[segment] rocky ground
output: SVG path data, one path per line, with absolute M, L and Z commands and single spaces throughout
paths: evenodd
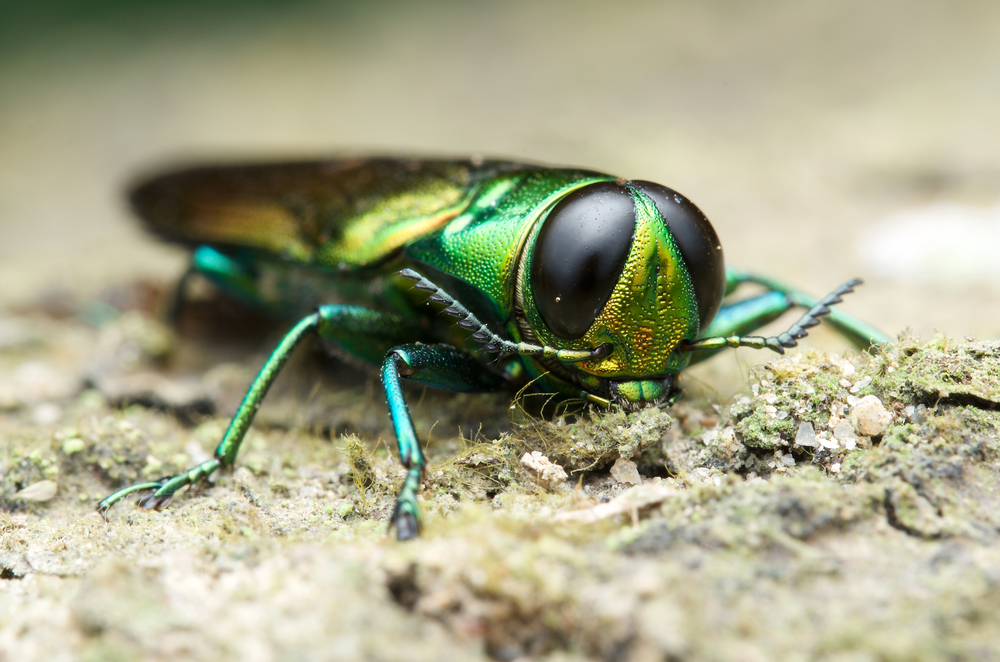
M 988 660 L 1000 655 L 997 608 L 1000 603 L 1000 341 L 909 338 L 869 354 L 805 349 L 751 369 L 746 391 L 728 403 L 711 404 L 693 394 L 669 409 L 540 416 L 527 395 L 459 396 L 412 390 L 417 428 L 429 442 L 432 465 L 422 492 L 426 523 L 420 540 L 398 544 L 385 527 L 401 477 L 378 386 L 371 377 L 304 350 L 265 406 L 232 473 L 180 494 L 163 512 L 146 512 L 121 503 L 104 522 L 94 509 L 97 499 L 126 484 L 176 472 L 208 456 L 241 392 L 264 355 L 211 365 L 199 380 L 186 370 L 234 339 L 202 330 L 196 312 L 174 331 L 142 308 L 147 287 L 129 289 L 134 308 L 116 314 L 92 301 L 68 318 L 44 303 L 4 319 L 1 357 L 6 375 L 0 433 L 8 440 L 0 457 L 0 649 L 5 660 L 234 659 L 485 659 Z M 81 320 L 99 308 L 107 314 L 99 325 Z
M 173 2 L 50 0 L 10 5 L 0 27 L 0 662 L 83 660 L 664 660 L 885 662 L 1000 659 L 998 459 L 1000 296 L 1000 129 L 1000 4 L 971 1 L 770 0 L 764 3 L 584 2 Z M 128 181 L 175 162 L 322 157 L 345 153 L 484 155 L 586 167 L 670 185 L 695 201 L 713 221 L 729 264 L 778 277 L 818 296 L 855 275 L 867 283 L 843 302 L 845 310 L 900 338 L 893 346 L 861 355 L 822 326 L 786 357 L 731 349 L 683 374 L 684 397 L 670 408 L 633 413 L 559 411 L 530 395 L 465 396 L 409 389 L 415 421 L 432 463 L 421 491 L 426 525 L 421 539 L 399 545 L 385 527 L 401 475 L 378 378 L 303 347 L 269 395 L 232 471 L 180 494 L 160 513 L 118 504 L 104 521 L 93 511 L 97 500 L 123 485 L 179 471 L 210 456 L 250 380 L 284 329 L 193 284 L 177 324 L 166 324 L 164 308 L 188 255 L 145 236 L 122 202 Z

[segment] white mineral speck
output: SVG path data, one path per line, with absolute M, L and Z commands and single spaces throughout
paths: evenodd
M 892 415 L 875 395 L 868 395 L 861 399 L 853 409 L 850 416 L 851 423 L 858 434 L 871 437 L 881 435 L 892 421 Z
M 866 377 L 861 380 L 857 382 L 854 386 L 850 388 L 850 393 L 857 393 L 863 388 L 867 386 L 871 383 L 872 379 L 871 377 Z
M 835 438 L 830 438 L 826 433 L 822 433 L 819 435 L 817 435 L 817 439 L 822 446 L 829 449 L 834 450 L 838 448 L 839 444 Z
M 793 457 L 790 453 L 788 453 L 781 456 L 781 461 L 783 465 L 788 466 L 795 466 L 795 461 Z
M 568 477 L 563 468 L 559 465 L 552 462 L 540 452 L 536 451 L 531 453 L 525 453 L 520 460 L 520 464 L 531 476 L 534 481 L 545 488 L 552 489 L 564 483 Z

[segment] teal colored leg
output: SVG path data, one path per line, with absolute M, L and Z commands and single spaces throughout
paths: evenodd
M 388 349 L 413 336 L 415 325 L 404 322 L 395 316 L 352 306 L 321 306 L 317 312 L 302 319 L 282 340 L 272 352 L 247 392 L 216 451 L 213 459 L 201 463 L 182 473 L 159 481 L 136 484 L 124 488 L 108 496 L 98 504 L 98 511 L 105 515 L 110 507 L 132 493 L 155 490 L 140 500 L 139 505 L 146 509 L 160 509 L 168 505 L 174 493 L 183 487 L 197 482 L 209 476 L 220 468 L 232 466 L 247 431 L 266 394 L 294 349 L 304 339 L 315 334 L 352 352 L 357 350 L 360 357 L 373 356 L 372 362 L 377 363 Z
M 408 470 L 389 525 L 395 526 L 398 540 L 407 540 L 419 535 L 421 517 L 417 499 L 422 477 L 427 463 L 413 425 L 401 388 L 401 378 L 406 378 L 442 389 L 466 392 L 479 392 L 499 390 L 507 384 L 503 378 L 488 371 L 470 355 L 451 346 L 410 344 L 393 348 L 386 356 L 382 368 L 382 380 L 397 441 L 401 464 Z
M 762 321 L 757 328 L 774 319 L 789 307 L 812 308 L 820 303 L 817 298 L 790 287 L 779 280 L 729 268 L 727 272 L 727 295 L 740 284 L 748 282 L 762 285 L 771 291 L 763 297 L 772 297 L 774 308 L 761 317 Z M 871 345 L 891 343 L 891 338 L 871 325 L 837 308 L 832 308 L 824 320 L 829 323 L 858 347 L 866 348 Z M 787 298 L 787 305 L 779 312 L 779 298 L 773 293 L 779 293 Z M 737 331 L 710 333 L 706 330 L 702 335 L 706 337 L 710 335 L 727 335 L 744 331 Z M 717 325 L 713 320 L 712 327 Z
M 729 311 L 720 311 L 723 321 L 717 326 L 713 323 L 706 329 L 707 333 L 695 341 L 681 343 L 679 350 L 700 353 L 695 358 L 700 360 L 710 353 L 726 347 L 749 347 L 759 349 L 767 348 L 779 353 L 784 353 L 784 349 L 796 346 L 797 340 L 809 334 L 807 329 L 819 324 L 819 318 L 832 314 L 832 306 L 841 302 L 843 295 L 853 292 L 853 288 L 862 283 L 858 278 L 840 286 L 821 300 L 816 300 L 806 295 L 793 297 L 794 292 L 773 292 L 731 306 Z M 713 335 L 733 329 L 740 329 L 762 324 L 773 318 L 775 313 L 779 313 L 793 305 L 802 305 L 806 300 L 814 303 L 805 314 L 785 332 L 773 337 L 743 336 L 736 333 L 729 335 Z M 849 318 L 860 325 L 860 321 Z M 876 331 L 881 338 L 885 336 Z
M 176 490 L 206 478 L 221 467 L 232 465 L 241 443 L 265 395 L 296 346 L 306 337 L 313 333 L 320 317 L 316 313 L 301 320 L 283 339 L 270 355 L 242 401 L 212 459 L 201 463 L 182 473 L 160 481 L 142 483 L 126 487 L 108 496 L 98 504 L 98 511 L 104 516 L 113 505 L 133 492 L 155 490 L 150 494 L 140 499 L 139 504 L 143 509 L 161 509 L 167 506 Z
M 701 337 L 739 335 L 750 333 L 781 316 L 793 306 L 792 301 L 783 293 L 774 291 L 722 306 L 708 327 L 702 330 Z
M 180 310 L 184 302 L 187 285 L 195 271 L 194 266 L 190 266 L 179 279 L 176 285 L 171 299 L 168 304 L 166 312 L 166 318 L 171 325 L 176 325 L 178 321 Z
M 256 306 L 260 306 L 262 300 L 260 296 L 257 281 L 250 266 L 242 262 L 237 258 L 223 253 L 214 248 L 207 246 L 200 246 L 194 251 L 191 270 L 203 275 L 224 292 L 243 302 Z
M 339 355 L 355 360 L 359 359 L 374 365 L 379 365 L 389 350 L 401 343 L 423 340 L 429 340 L 418 322 L 405 319 L 393 314 L 376 311 L 358 306 L 338 305 L 320 306 L 320 320 L 317 330 L 318 335 L 333 347 Z
M 264 305 L 251 265 L 243 263 L 238 258 L 229 256 L 209 246 L 200 246 L 194 250 L 191 264 L 178 281 L 167 311 L 167 318 L 172 323 L 176 323 L 180 309 L 184 302 L 186 289 L 193 275 L 198 274 L 206 278 L 222 291 L 245 304 L 257 308 L 263 308 L 269 312 L 280 315 L 281 311 Z

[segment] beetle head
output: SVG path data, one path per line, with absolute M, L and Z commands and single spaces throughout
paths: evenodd
M 519 283 L 525 320 L 532 334 L 543 344 L 570 349 L 594 348 L 607 343 L 613 347 L 612 353 L 599 359 L 575 363 L 572 367 L 583 372 L 581 384 L 591 380 L 589 376 L 611 381 L 610 391 L 616 401 L 638 403 L 661 401 L 673 390 L 673 377 L 686 363 L 689 355 L 675 351 L 681 340 L 694 339 L 717 312 L 725 290 L 725 272 L 721 244 L 707 219 L 695 205 L 671 189 L 646 181 L 616 181 L 593 182 L 568 194 L 554 204 L 536 229 Z

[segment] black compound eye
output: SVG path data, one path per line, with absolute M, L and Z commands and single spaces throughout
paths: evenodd
M 629 183 L 650 198 L 654 203 L 665 220 L 691 276 L 699 311 L 700 326 L 704 329 L 715 316 L 725 293 L 725 269 L 722 249 L 717 235 L 705 215 L 689 200 L 672 189 L 651 182 L 636 181 Z
M 606 304 L 621 274 L 630 250 L 635 230 L 635 204 L 631 192 L 623 185 L 613 182 L 600 182 L 585 186 L 569 194 L 554 206 L 543 223 L 533 254 L 530 274 L 536 307 L 543 320 L 552 332 L 563 339 L 577 339 L 585 334 Z

